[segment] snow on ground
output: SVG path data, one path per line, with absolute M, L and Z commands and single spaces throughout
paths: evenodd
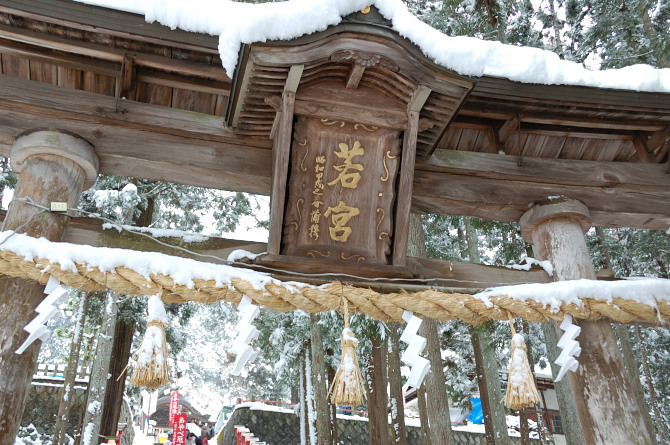
M 136 425 L 134 425 L 134 436 L 133 445 L 154 445 L 154 436 L 148 436 Z
M 292 0 L 284 2 L 259 4 L 238 3 L 226 0 L 140 0 L 77 0 L 82 2 L 105 6 L 143 14 L 148 22 L 158 22 L 169 27 L 219 36 L 219 50 L 223 65 L 229 77 L 233 77 L 241 44 L 274 40 L 287 40 L 321 31 L 340 22 L 343 17 L 371 5 L 376 7 L 385 18 L 391 21 L 394 30 L 420 47 L 425 55 L 439 64 L 464 76 L 492 76 L 525 83 L 557 85 L 577 85 L 627 90 L 670 93 L 670 69 L 657 69 L 648 65 L 636 65 L 614 70 L 591 71 L 576 63 L 561 59 L 553 52 L 535 48 L 514 46 L 465 36 L 450 37 L 430 27 L 412 15 L 401 0 Z
M 15 439 L 14 445 L 51 445 L 52 439 L 52 435 L 43 435 L 39 433 L 36 427 L 31 423 L 28 427 L 20 427 L 16 438 Z M 67 445 L 74 445 L 74 439 L 69 436 L 67 436 Z M 140 445 L 146 445 L 144 444 L 137 444 Z

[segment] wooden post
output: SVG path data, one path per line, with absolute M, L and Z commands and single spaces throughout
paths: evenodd
M 274 255 L 279 254 L 281 249 L 281 239 L 283 223 L 284 206 L 286 197 L 287 178 L 289 168 L 288 164 L 290 155 L 295 101 L 295 96 L 304 65 L 291 66 L 282 97 L 281 110 L 278 116 L 278 132 L 274 135 L 273 152 L 272 185 L 270 204 L 270 227 L 268 245 L 268 253 Z
M 589 444 L 648 444 L 652 433 L 647 430 L 641 410 L 634 397 L 630 383 L 626 377 L 624 366 L 610 322 L 602 320 L 593 322 L 577 321 L 582 330 L 578 338 L 582 349 L 577 372 L 568 374 L 582 426 L 585 442 Z M 558 198 L 537 204 L 523 215 L 520 222 L 524 239 L 533 244 L 537 256 L 553 263 L 555 280 L 592 279 L 596 278 L 583 234 L 588 229 L 589 213 L 585 205 L 578 201 L 564 198 Z
M 64 202 L 69 207 L 75 207 L 82 189 L 93 184 L 97 176 L 98 160 L 91 145 L 77 137 L 54 131 L 38 131 L 18 137 L 12 149 L 11 160 L 13 170 L 19 174 L 14 196 L 3 225 L 3 230 L 13 230 L 36 237 L 42 236 L 52 241 L 59 241 L 69 218 L 65 215 L 49 212 L 20 201 L 16 198 L 28 198 L 40 205 L 49 207 L 51 202 Z M 0 445 L 12 445 L 17 434 L 40 345 L 34 342 L 22 355 L 14 354 L 28 334 L 22 329 L 37 315 L 34 310 L 44 297 L 43 287 L 34 281 L 0 276 L 0 339 L 0 420 Z

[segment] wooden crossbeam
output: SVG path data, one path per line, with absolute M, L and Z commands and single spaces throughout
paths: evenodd
M 660 164 L 557 160 L 525 157 L 523 165 L 519 166 L 515 157 L 480 153 L 445 150 L 437 150 L 434 156 L 417 162 L 414 183 L 413 207 L 416 211 L 479 217 L 490 220 L 517 221 L 532 203 L 550 196 L 563 195 L 582 201 L 588 206 L 593 225 L 605 227 L 632 227 L 665 230 L 670 226 L 670 211 L 665 211 L 670 204 L 670 177 L 667 173 L 667 165 Z

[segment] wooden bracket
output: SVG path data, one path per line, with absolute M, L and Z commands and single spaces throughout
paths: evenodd
M 505 144 L 518 128 L 519 120 L 519 116 L 514 117 L 504 122 L 504 123 L 498 131 L 498 140 L 500 144 Z
M 655 163 L 656 159 L 650 151 L 645 139 L 642 135 L 638 133 L 632 141 L 637 154 L 638 160 L 645 163 Z
M 366 68 L 364 66 L 354 63 L 354 64 L 347 80 L 346 88 L 351 89 L 355 89 L 357 88 L 364 73 Z
M 407 112 L 420 111 L 423 107 L 425 103 L 432 91 L 432 89 L 424 85 L 419 85 L 414 92 L 407 105 Z

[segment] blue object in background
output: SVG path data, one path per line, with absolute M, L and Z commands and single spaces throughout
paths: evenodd
M 483 424 L 483 413 L 480 398 L 476 397 L 471 398 L 471 403 L 473 407 L 469 415 L 469 421 L 474 424 Z

